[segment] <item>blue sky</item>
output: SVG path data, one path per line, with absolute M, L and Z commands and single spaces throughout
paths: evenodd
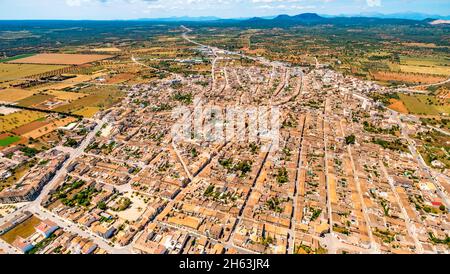
M 216 16 L 224 18 L 263 16 L 282 14 L 297 14 L 305 12 L 313 12 L 332 15 L 343 14 L 353 14 L 379 12 L 386 14 L 404 12 L 417 12 L 431 14 L 450 15 L 450 0 L 38 0 L 0 0 L 0 19 L 127 19 L 181 16 Z

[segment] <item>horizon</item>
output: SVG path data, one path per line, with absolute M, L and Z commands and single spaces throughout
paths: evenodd
M 171 0 L 167 1 L 159 0 L 45 0 L 41 1 L 11 0 L 0 0 L 3 7 L 0 11 L 0 20 L 68 20 L 75 21 L 79 20 L 102 21 L 152 19 L 189 17 L 193 18 L 204 17 L 216 17 L 222 19 L 239 19 L 255 17 L 269 17 L 281 14 L 294 15 L 304 13 L 314 13 L 327 16 L 362 16 L 367 17 L 374 16 L 406 14 L 422 14 L 443 17 L 450 17 L 450 2 L 443 0 L 396 0 L 392 1 L 378 0 L 243 0 Z M 52 7 L 51 11 L 47 7 Z

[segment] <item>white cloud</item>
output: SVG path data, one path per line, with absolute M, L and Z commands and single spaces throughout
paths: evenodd
M 370 7 L 380 7 L 381 5 L 381 0 L 366 0 L 367 5 Z

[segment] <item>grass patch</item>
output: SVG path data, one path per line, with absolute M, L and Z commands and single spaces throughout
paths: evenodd
M 400 94 L 399 96 L 401 100 L 405 105 L 409 112 L 413 114 L 426 115 L 438 115 L 441 113 L 450 113 L 450 105 L 446 104 L 441 105 L 436 101 L 435 97 L 427 95 L 417 95 L 413 96 L 404 94 Z
M 22 55 L 18 55 L 11 57 L 3 59 L 0 59 L 0 63 L 4 63 L 20 59 L 30 57 L 36 55 L 34 54 L 20 54 Z
M 3 147 L 9 146 L 9 145 L 14 143 L 20 140 L 21 138 L 18 136 L 8 136 L 8 137 L 1 139 L 0 140 L 0 146 Z

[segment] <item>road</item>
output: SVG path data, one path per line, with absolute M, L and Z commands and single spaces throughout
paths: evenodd
M 371 226 L 370 225 L 370 221 L 367 213 L 367 209 L 364 201 L 363 194 L 361 188 L 359 177 L 357 174 L 355 165 L 352 153 L 352 149 L 350 145 L 348 146 L 347 147 L 347 152 L 349 156 L 352 169 L 353 176 L 356 187 L 358 193 L 357 193 L 360 200 L 362 211 L 367 228 L 369 240 L 370 240 L 370 248 L 373 253 L 378 254 L 380 253 L 379 248 L 374 239 Z M 346 136 L 346 134 L 344 128 L 342 124 L 342 120 L 340 120 L 340 129 L 344 136 Z
M 329 156 L 328 147 L 328 138 L 326 130 L 326 123 L 328 123 L 328 117 L 327 108 L 330 103 L 328 97 L 325 101 L 325 113 L 324 111 L 325 116 L 323 120 L 323 127 L 324 151 L 325 155 L 324 159 L 325 163 L 325 177 L 327 189 L 327 207 L 329 224 L 330 228 L 330 233 L 326 236 L 329 237 L 329 241 L 327 244 L 328 252 L 332 254 L 336 254 L 335 243 L 337 240 L 333 230 L 333 224 L 334 226 L 332 215 L 332 206 L 330 196 L 331 198 L 331 190 L 329 180 L 329 169 L 328 162 Z
M 296 170 L 295 185 L 293 196 L 293 214 L 291 218 L 291 226 L 289 231 L 288 242 L 288 246 L 287 250 L 288 254 L 294 254 L 296 234 L 295 230 L 296 228 L 296 223 L 298 211 L 299 210 L 297 206 L 298 204 L 298 200 L 300 185 L 300 176 L 302 168 L 302 155 L 304 143 L 304 138 L 306 118 L 307 117 L 303 117 L 303 125 L 300 136 L 298 154 L 298 158 Z
M 410 219 L 402 202 L 395 187 L 393 179 L 389 175 L 384 164 L 380 159 L 379 165 L 380 165 L 385 176 L 388 180 L 390 186 L 398 205 L 401 207 L 402 213 L 403 214 L 409 235 L 413 238 L 417 251 L 419 254 L 423 254 L 423 249 L 422 245 L 419 240 L 416 232 L 416 228 L 415 226 Z

